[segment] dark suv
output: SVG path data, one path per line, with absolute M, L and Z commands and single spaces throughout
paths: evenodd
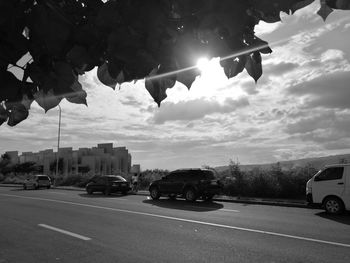
M 173 171 L 159 180 L 152 182 L 149 188 L 151 198 L 155 200 L 161 198 L 159 197 L 163 195 L 167 195 L 172 198 L 176 198 L 178 196 L 182 196 L 188 201 L 194 201 L 200 197 L 205 200 L 211 200 L 215 194 L 219 194 L 222 190 L 223 187 L 221 183 L 215 176 L 213 170 L 203 169 L 182 169 Z
M 94 176 L 89 182 L 86 186 L 86 190 L 88 194 L 92 194 L 95 192 L 101 192 L 106 195 L 110 195 L 111 193 L 120 192 L 123 194 L 127 194 L 127 192 L 131 189 L 129 185 L 129 184 L 125 178 L 119 175 L 104 175 L 102 176 Z

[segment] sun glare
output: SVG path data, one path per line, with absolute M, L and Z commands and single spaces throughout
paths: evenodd
M 199 58 L 197 62 L 197 65 L 196 65 L 199 70 L 203 73 L 205 71 L 206 71 L 209 66 L 210 62 L 207 58 L 203 57 L 204 58 Z

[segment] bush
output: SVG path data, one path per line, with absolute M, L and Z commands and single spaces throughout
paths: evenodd
M 77 175 L 72 175 L 61 178 L 56 178 L 55 180 L 55 184 L 58 186 L 72 186 L 81 187 L 85 187 L 88 182 L 90 178 L 89 176 Z
M 231 169 L 223 172 L 219 175 L 224 185 L 224 194 L 231 196 L 239 196 L 273 198 L 304 198 L 305 192 L 305 187 L 306 183 L 317 170 L 309 166 L 294 168 L 287 170 L 283 170 L 279 164 L 274 165 L 269 169 L 265 170 L 257 168 L 250 171 L 241 171 L 238 166 L 238 164 L 231 164 Z

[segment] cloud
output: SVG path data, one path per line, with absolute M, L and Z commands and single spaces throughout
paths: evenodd
M 286 62 L 279 62 L 281 63 L 276 63 L 264 65 L 264 74 L 269 75 L 281 76 L 282 75 L 286 73 L 290 72 L 295 69 L 300 65 L 296 63 Z
M 350 79 L 350 72 L 336 72 L 331 74 L 326 75 L 322 75 L 316 78 L 306 82 L 290 87 L 287 91 L 292 95 L 303 96 L 307 98 L 305 98 L 304 107 L 308 108 L 321 107 L 329 108 L 350 109 L 350 101 L 349 103 L 350 91 L 349 87 Z
M 220 103 L 214 100 L 198 99 L 186 101 L 181 101 L 177 103 L 167 102 L 162 105 L 155 113 L 153 117 L 153 122 L 157 124 L 162 124 L 168 121 L 185 120 L 189 121 L 198 119 L 202 118 L 207 115 L 215 113 L 229 113 L 234 111 L 240 108 L 248 106 L 249 102 L 247 97 L 242 97 L 236 100 L 230 98 L 226 98 L 224 102 Z
M 333 111 L 329 112 L 314 116 L 305 118 L 302 118 L 297 121 L 293 123 L 289 123 L 285 128 L 285 132 L 289 134 L 304 133 L 310 132 L 314 131 L 318 129 L 324 129 L 324 127 L 330 127 L 334 126 L 332 124 L 335 117 L 335 115 Z

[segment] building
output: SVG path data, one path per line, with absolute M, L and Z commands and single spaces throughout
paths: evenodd
M 71 147 L 59 148 L 58 152 L 55 152 L 51 149 L 40 151 L 36 153 L 32 152 L 23 152 L 20 156 L 17 151 L 6 152 L 10 157 L 13 164 L 19 163 L 32 162 L 42 166 L 44 174 L 54 175 L 56 171 L 56 163 L 58 157 L 59 163 L 59 173 L 65 176 L 69 175 L 84 174 L 93 175 L 116 174 L 127 175 L 130 171 L 132 164 L 131 165 L 132 158 L 126 147 L 114 147 L 112 143 L 103 143 L 91 148 L 80 148 L 76 151 Z

